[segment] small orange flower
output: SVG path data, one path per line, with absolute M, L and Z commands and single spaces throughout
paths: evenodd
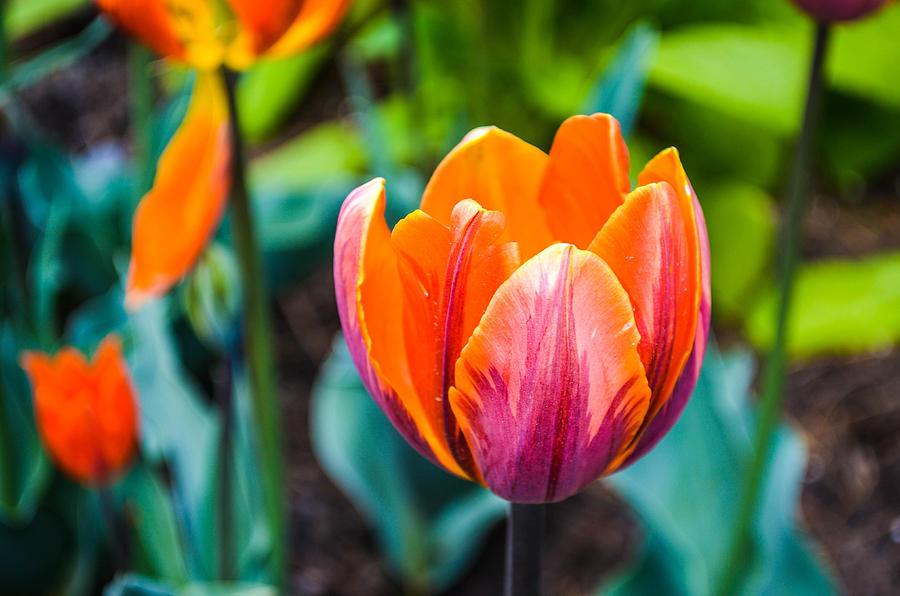
M 92 362 L 88 363 L 79 351 L 66 346 L 53 357 L 37 352 L 25 352 L 20 363 L 28 375 L 33 389 L 35 415 L 42 440 L 51 457 L 62 470 L 82 484 L 94 487 L 104 486 L 125 470 L 136 450 L 138 431 L 136 396 L 121 351 L 121 344 L 116 336 L 108 336 L 100 345 Z
M 134 217 L 132 248 L 126 294 L 126 305 L 133 311 L 150 299 L 163 295 L 191 269 L 220 223 L 224 212 L 230 185 L 229 168 L 231 153 L 228 106 L 219 69 L 223 65 L 235 70 L 245 70 L 261 57 L 283 57 L 300 51 L 318 41 L 334 29 L 350 4 L 349 0 L 97 0 L 96 5 L 124 30 L 167 59 L 185 64 L 198 71 L 190 106 L 184 121 L 160 159 L 153 188 L 143 198 Z

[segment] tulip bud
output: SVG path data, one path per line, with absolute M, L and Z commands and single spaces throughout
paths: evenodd
M 185 312 L 194 330 L 201 339 L 209 344 L 222 347 L 226 343 L 240 304 L 240 285 L 236 266 L 233 259 L 233 255 L 218 244 L 212 244 L 205 252 L 187 281 L 185 291 L 182 295 Z
M 32 384 L 36 421 L 43 443 L 51 458 L 67 474 L 82 484 L 93 487 L 103 487 L 125 470 L 136 450 L 138 434 L 138 421 L 136 395 L 122 354 L 120 341 L 114 336 L 108 336 L 100 345 L 92 362 L 87 362 L 81 353 L 71 347 L 65 347 L 53 357 L 37 352 L 26 352 L 20 361 Z
M 793 0 L 797 5 L 815 19 L 824 22 L 849 21 L 860 18 L 874 11 L 885 4 L 889 0 Z

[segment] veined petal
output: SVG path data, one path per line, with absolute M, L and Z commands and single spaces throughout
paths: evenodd
M 649 405 L 650 393 L 636 346 L 639 340 L 629 298 L 611 270 L 597 255 L 563 244 L 555 244 L 521 266 L 498 290 L 456 364 L 456 384 L 450 393 L 451 404 L 489 490 L 512 502 L 549 502 L 568 497 L 605 472 L 633 441 Z
M 336 28 L 350 4 L 350 0 L 303 0 L 302 5 L 293 22 L 278 41 L 274 43 L 266 53 L 271 56 L 284 56 L 295 53 L 319 41 Z
M 509 133 L 493 127 L 483 127 L 472 131 L 446 156 L 436 169 L 423 194 L 421 209 L 446 225 L 450 225 L 452 212 L 456 204 L 465 199 L 472 199 L 486 209 L 502 212 L 506 218 L 506 230 L 502 238 L 503 242 L 518 242 L 523 259 L 528 259 L 550 244 L 551 238 L 544 214 L 538 203 L 538 189 L 547 161 L 547 154 Z
M 452 212 L 450 229 L 422 211 L 417 211 L 398 223 L 392 234 L 392 241 L 398 256 L 404 292 L 404 327 L 406 345 L 417 347 L 406 354 L 416 393 L 435 424 L 434 432 L 443 433 L 454 458 L 471 478 L 478 476 L 469 448 L 453 416 L 447 396 L 454 379 L 455 364 L 463 346 L 480 320 L 495 291 L 517 267 L 519 262 L 516 244 L 498 244 L 504 229 L 504 214 L 483 209 L 472 199 L 457 204 Z
M 240 23 L 241 28 L 249 34 L 252 40 L 251 45 L 254 52 L 260 54 L 276 42 L 287 30 L 298 16 L 301 6 L 306 3 L 302 0 L 226 0 Z
M 640 336 L 639 351 L 653 395 L 647 420 L 652 419 L 668 399 L 691 351 L 695 336 L 701 291 L 700 254 L 695 218 L 691 201 L 681 202 L 669 182 L 661 182 L 638 187 L 612 216 L 591 244 L 589 250 L 596 253 L 610 265 L 631 299 Z
M 200 72 L 197 76 L 190 105 L 184 120 L 160 158 L 153 187 L 144 197 L 136 210 L 133 224 L 132 253 L 128 276 L 126 302 L 129 308 L 137 308 L 147 300 L 164 294 L 187 273 L 196 261 L 221 220 L 229 191 L 230 138 L 227 105 L 222 82 L 218 74 Z
M 96 0 L 97 7 L 112 19 L 116 25 L 151 48 L 160 55 L 172 57 L 181 60 L 185 60 L 185 49 L 175 31 L 166 0 Z
M 674 387 L 671 395 L 643 432 L 635 449 L 629 456 L 624 465 L 629 465 L 651 450 L 673 426 L 683 411 L 699 378 L 708 339 L 711 311 L 710 254 L 706 224 L 702 209 L 682 166 L 676 150 L 672 148 L 664 151 L 651 161 L 642 173 L 639 179 L 643 185 L 658 181 L 668 181 L 676 189 L 691 199 L 697 226 L 701 258 L 701 281 L 702 287 L 697 326 L 691 353 Z
M 549 162 L 541 183 L 539 199 L 555 241 L 572 243 L 581 248 L 586 248 L 606 222 L 609 217 L 623 202 L 630 189 L 628 151 L 615 118 L 607 114 L 595 114 L 591 116 L 574 116 L 566 120 L 559 128 L 549 154 Z
M 455 474 L 465 476 L 447 447 L 442 427 L 434 416 L 434 407 L 427 408 L 414 389 L 407 355 L 410 351 L 404 343 L 403 306 L 404 297 L 397 256 L 391 243 L 391 236 L 383 217 L 385 202 L 384 179 L 375 179 L 352 192 L 344 202 L 338 221 L 335 242 L 334 277 L 339 316 L 351 356 L 366 388 L 397 429 L 422 455 Z M 418 346 L 412 346 L 416 350 L 428 349 Z

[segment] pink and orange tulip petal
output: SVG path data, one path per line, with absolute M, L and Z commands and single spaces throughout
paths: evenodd
M 121 344 L 115 336 L 108 336 L 100 345 L 92 361 L 88 363 L 80 352 L 70 347 L 63 348 L 53 357 L 37 352 L 24 352 L 21 362 L 30 380 L 33 390 L 35 414 L 40 435 L 47 451 L 53 460 L 65 473 L 86 486 L 103 487 L 125 471 L 135 453 L 138 437 L 138 412 L 135 392 L 121 352 Z
M 356 189 L 343 204 L 336 235 L 334 272 L 339 313 L 352 358 L 369 392 L 406 439 L 424 456 L 454 474 L 477 481 L 508 501 L 537 503 L 563 500 L 597 478 L 622 468 L 653 447 L 675 423 L 696 383 L 707 340 L 710 308 L 708 243 L 701 209 L 674 148 L 663 152 L 648 164 L 633 191 L 628 181 L 628 153 L 616 120 L 606 114 L 572 117 L 561 126 L 549 155 L 494 127 L 474 130 L 443 160 L 426 188 L 420 208 L 389 230 L 384 220 L 385 182 L 378 178 Z

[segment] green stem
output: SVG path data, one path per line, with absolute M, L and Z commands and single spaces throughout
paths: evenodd
M 286 535 L 286 505 L 283 480 L 282 441 L 281 420 L 275 385 L 275 374 L 269 314 L 269 302 L 259 246 L 256 238 L 246 181 L 244 156 L 235 91 L 237 74 L 227 69 L 223 69 L 224 78 L 229 108 L 232 145 L 232 174 L 231 219 L 235 249 L 242 281 L 244 311 L 243 315 L 244 349 L 257 428 L 256 436 L 260 452 L 262 482 L 267 520 L 272 543 L 272 555 L 269 569 L 272 579 L 280 584 L 284 582 Z
M 134 135 L 134 155 L 137 166 L 137 174 L 136 201 L 152 186 L 155 165 L 153 146 L 153 86 L 149 73 L 152 57 L 149 51 L 139 44 L 130 43 L 128 50 L 130 104 L 132 123 L 131 129 Z
M 219 405 L 222 418 L 222 423 L 219 447 L 219 476 L 218 474 L 220 547 L 219 580 L 228 581 L 237 579 L 236 568 L 233 516 L 233 484 L 232 479 L 234 416 L 232 362 L 233 351 L 229 350 L 225 362 L 223 378 L 218 388 L 219 394 Z
M 723 596 L 734 593 L 744 563 L 750 555 L 751 543 L 750 526 L 759 506 L 763 482 L 771 455 L 774 436 L 781 413 L 786 372 L 786 353 L 787 331 L 795 276 L 798 265 L 806 205 L 809 193 L 811 155 L 821 104 L 823 68 L 829 34 L 829 24 L 821 23 L 817 26 L 802 127 L 796 146 L 788 192 L 788 214 L 783 226 L 779 255 L 778 281 L 779 295 L 775 327 L 775 338 L 763 376 L 763 389 L 752 458 L 747 469 L 737 520 L 727 561 L 716 592 Z
M 114 498 L 107 488 L 98 489 L 98 494 L 101 512 L 107 532 L 117 573 L 123 575 L 130 570 L 130 547 L 127 535 L 127 531 L 119 514 Z
M 541 592 L 541 581 L 544 529 L 546 508 L 546 504 L 526 504 L 510 503 L 510 511 L 507 527 L 505 581 L 504 596 L 538 596 Z

